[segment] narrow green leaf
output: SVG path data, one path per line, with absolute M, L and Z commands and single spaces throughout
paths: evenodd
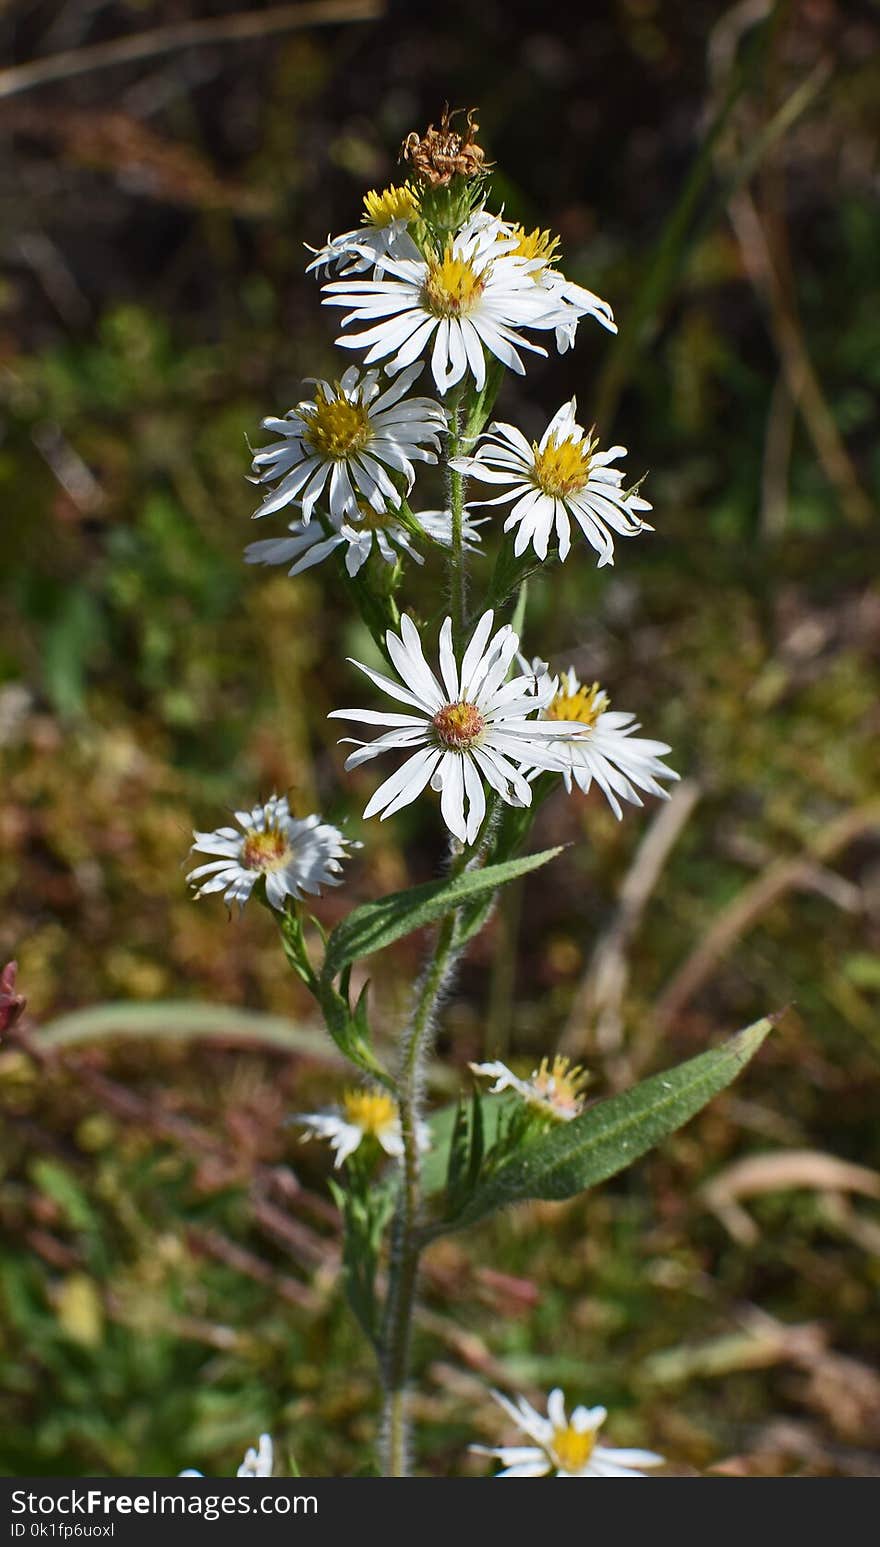
M 562 852 L 561 846 L 538 853 L 464 872 L 454 878 L 424 884 L 364 905 L 354 910 L 333 931 L 328 942 L 323 971 L 324 979 L 329 981 L 353 962 L 386 947 L 398 939 L 437 920 L 455 908 L 492 892 L 507 882 L 538 868 Z
M 596 1104 L 571 1122 L 556 1126 L 517 1151 L 488 1172 L 461 1213 L 450 1226 L 436 1225 L 431 1234 L 467 1225 L 504 1206 L 531 1199 L 554 1200 L 566 1199 L 603 1181 L 626 1167 L 687 1121 L 734 1078 L 759 1048 L 775 1020 L 770 1016 L 744 1030 L 718 1048 L 702 1054 L 627 1091 Z

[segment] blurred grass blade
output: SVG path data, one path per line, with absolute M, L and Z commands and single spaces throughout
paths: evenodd
M 188 1001 L 129 1002 L 121 1001 L 97 1005 L 55 1018 L 40 1027 L 35 1040 L 41 1048 L 62 1049 L 93 1041 L 117 1037 L 149 1038 L 178 1042 L 213 1038 L 245 1042 L 299 1052 L 334 1062 L 339 1058 L 325 1031 L 317 1026 L 304 1026 L 284 1017 L 255 1011 Z

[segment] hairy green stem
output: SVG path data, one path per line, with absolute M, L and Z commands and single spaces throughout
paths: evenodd
M 449 427 L 445 450 L 448 498 L 451 517 L 451 546 L 449 564 L 450 600 L 455 642 L 459 649 L 463 648 L 466 619 L 466 572 L 464 559 L 463 532 L 465 477 L 448 464 L 462 453 L 462 421 L 461 394 L 459 391 L 449 406 Z
M 424 1062 L 428 1050 L 435 1008 L 454 967 L 458 952 L 455 943 L 457 915 L 450 912 L 441 925 L 435 949 L 421 982 L 411 1023 L 402 1044 L 398 1091 L 403 1152 L 403 1173 L 400 1199 L 392 1228 L 391 1257 L 383 1336 L 383 1379 L 385 1398 L 383 1429 L 383 1471 L 385 1476 L 406 1477 L 408 1468 L 408 1426 L 406 1399 L 412 1322 L 421 1245 L 417 1232 L 421 1202 L 419 1136 Z M 452 867 L 455 875 L 463 866 L 461 859 Z

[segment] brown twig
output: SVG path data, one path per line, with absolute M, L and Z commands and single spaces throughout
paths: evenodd
M 629 975 L 627 953 L 649 899 L 659 880 L 666 862 L 700 796 L 700 788 L 696 780 L 686 780 L 675 787 L 668 801 L 659 807 L 637 849 L 620 891 L 617 908 L 610 924 L 598 941 L 575 994 L 560 1046 L 569 1055 L 583 1056 L 593 1038 L 599 1051 L 606 1054 L 618 1052 L 623 1040 L 623 1002 Z
M 740 938 L 752 929 L 762 915 L 786 893 L 802 885 L 813 876 L 816 864 L 828 860 L 866 832 L 880 830 L 880 802 L 872 802 L 843 814 L 822 828 L 800 855 L 776 860 L 758 879 L 746 886 L 716 918 L 698 944 L 675 974 L 655 1006 L 654 1023 L 658 1032 L 672 1023 Z
M 195 47 L 264 38 L 281 32 L 310 27 L 379 19 L 384 13 L 384 0 L 305 0 L 302 4 L 278 6 L 265 11 L 249 11 L 161 27 L 35 60 L 0 71 L 0 100 L 53 82 Z
M 762 217 L 750 193 L 742 189 L 729 200 L 728 210 L 747 274 L 766 307 L 769 323 L 791 399 L 800 409 L 824 474 L 836 493 L 846 518 L 854 525 L 865 526 L 873 517 L 873 505 L 861 486 L 855 469 L 812 364 L 792 296 L 785 286 L 773 257 Z

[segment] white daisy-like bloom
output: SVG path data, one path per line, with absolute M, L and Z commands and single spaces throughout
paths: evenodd
M 240 1477 L 271 1477 L 273 1472 L 274 1458 L 274 1450 L 272 1438 L 267 1432 L 259 1435 L 258 1448 L 249 1447 L 241 1464 L 237 1470 L 236 1475 Z
M 541 266 L 532 270 L 532 281 L 546 291 L 553 305 L 559 308 L 560 318 L 555 327 L 557 349 L 561 354 L 573 347 L 578 324 L 582 317 L 590 316 L 612 333 L 618 332 L 611 306 L 596 294 L 571 281 L 557 268 L 559 239 L 548 230 L 536 228 L 529 233 L 522 225 L 500 222 L 500 235 L 511 243 L 509 251 L 527 259 L 539 260 Z
M 365 1139 L 374 1139 L 388 1155 L 399 1159 L 404 1153 L 398 1106 L 390 1094 L 379 1087 L 349 1089 L 343 1093 L 341 1106 L 317 1113 L 298 1116 L 295 1121 L 307 1129 L 303 1142 L 313 1136 L 326 1140 L 334 1151 L 334 1165 L 337 1169 L 354 1153 Z M 430 1135 L 426 1124 L 419 1122 L 417 1128 L 417 1145 L 423 1152 L 430 1147 Z
M 267 1432 L 259 1436 L 257 1448 L 249 1447 L 241 1464 L 235 1473 L 239 1477 L 272 1477 L 274 1462 L 273 1440 Z M 186 1469 L 177 1474 L 182 1477 L 201 1477 L 205 1475 L 196 1469 Z
M 572 520 L 599 556 L 599 568 L 614 561 L 614 533 L 627 538 L 652 529 L 639 514 L 653 507 L 636 492 L 623 489 L 623 472 L 610 465 L 627 453 L 620 445 L 600 452 L 597 439 L 576 422 L 576 398 L 569 400 L 553 417 L 540 441 L 530 444 L 514 425 L 496 421 L 489 427 L 474 456 L 453 459 L 452 467 L 482 482 L 506 486 L 504 492 L 494 498 L 469 503 L 486 506 L 513 502 L 504 524 L 505 532 L 517 527 L 513 550 L 518 557 L 531 545 L 540 560 L 546 559 L 551 539 L 556 536 L 560 561 L 565 560 L 571 548 Z
M 446 429 L 446 415 L 440 404 L 431 398 L 406 396 L 422 368 L 416 364 L 383 390 L 378 371 L 362 373 L 356 366 L 349 367 L 338 382 L 316 381 L 314 399 L 301 402 L 283 418 L 264 418 L 262 428 L 282 438 L 256 452 L 252 464 L 252 482 L 275 485 L 254 515 L 265 516 L 294 501 L 302 507 L 302 520 L 307 524 L 319 499 L 324 503 L 334 524 L 357 514 L 359 497 L 381 512 L 388 501 L 398 504 L 400 495 L 392 475 L 404 476 L 407 494 L 415 481 L 414 460 L 436 464 L 440 433 Z
M 323 822 L 316 813 L 299 820 L 291 815 L 287 798 L 274 795 L 264 803 L 233 813 L 240 830 L 228 825 L 211 832 L 194 832 L 191 852 L 212 856 L 208 863 L 198 865 L 187 877 L 198 898 L 222 890 L 225 902 L 243 907 L 260 877 L 265 878 L 266 898 L 275 909 L 282 909 L 287 896 L 300 900 L 306 893 L 318 895 L 323 887 L 340 885 L 341 861 L 348 858 L 348 849 L 358 847 L 333 826 Z
M 352 662 L 388 695 L 415 710 L 416 714 L 352 709 L 333 710 L 331 717 L 387 727 L 372 742 L 355 741 L 356 750 L 346 759 L 347 771 L 389 750 L 402 749 L 412 754 L 377 790 L 364 810 L 364 818 L 379 814 L 383 820 L 415 800 L 427 785 L 441 794 L 441 815 L 451 833 L 463 843 L 473 844 L 487 811 L 484 781 L 509 805 L 528 806 L 532 794 L 522 766 L 563 771 L 564 763 L 551 748 L 557 724 L 567 734 L 580 735 L 580 726 L 539 721 L 536 712 L 550 704 L 552 680 L 527 673 L 506 680 L 518 649 L 518 637 L 508 624 L 492 635 L 493 611 L 485 612 L 475 627 L 459 669 L 453 648 L 451 618 L 444 620 L 439 637 L 440 681 L 427 664 L 415 624 L 407 615 L 402 616 L 399 637 L 389 630 L 386 636 L 388 653 L 400 680 L 396 681 L 356 661 Z
M 663 1465 L 664 1458 L 647 1450 L 615 1448 L 599 1444 L 598 1433 L 607 1416 L 607 1410 L 601 1406 L 590 1408 L 578 1405 L 567 1418 L 563 1392 L 557 1387 L 550 1392 L 547 1403 L 547 1417 L 543 1416 L 521 1396 L 515 1403 L 496 1390 L 491 1394 L 531 1444 L 497 1447 L 471 1446 L 473 1452 L 494 1457 L 503 1463 L 498 1477 L 575 1477 L 633 1478 L 645 1476 L 643 1469 Z
M 395 564 L 403 553 L 421 566 L 425 560 L 413 545 L 416 540 L 412 530 L 402 525 L 391 510 L 380 513 L 364 501 L 360 501 L 358 521 L 345 521 L 338 530 L 328 536 L 315 521 L 306 524 L 299 520 L 289 523 L 290 536 L 257 541 L 245 548 L 245 561 L 250 564 L 279 565 L 293 561 L 287 573 L 294 576 L 322 562 L 338 548 L 345 548 L 345 569 L 354 578 L 374 551 L 387 563 Z M 450 511 L 435 510 L 418 513 L 415 518 L 426 534 L 434 542 L 446 548 L 452 545 L 452 523 Z M 479 528 L 488 518 L 473 518 L 466 512 L 462 522 L 462 547 L 469 552 L 478 552 L 480 544 Z
M 642 806 L 639 790 L 666 800 L 669 794 L 658 782 L 659 778 L 676 781 L 680 776 L 661 760 L 671 749 L 668 744 L 635 735 L 642 728 L 629 711 L 611 711 L 609 698 L 596 682 L 589 686 L 581 684 L 573 667 L 558 677 L 549 679 L 553 689 L 551 700 L 541 711 L 544 722 L 562 721 L 567 727 L 574 722 L 583 726 L 583 735 L 576 739 L 566 739 L 555 749 L 564 762 L 563 776 L 569 793 L 574 781 L 584 793 L 588 793 L 594 780 L 603 792 L 618 820 L 622 818 L 621 800 Z M 545 663 L 535 659 L 532 668 L 546 695 Z
M 524 375 L 525 368 L 518 352 L 521 347 L 546 356 L 546 349 L 523 338 L 519 328 L 549 328 L 566 319 L 560 298 L 533 281 L 531 274 L 542 266 L 540 260 L 526 259 L 507 250 L 512 240 L 481 210 L 450 240 L 441 256 L 424 256 L 407 235 L 400 242 L 402 255 L 386 256 L 380 273 L 369 279 L 344 279 L 324 284 L 325 303 L 350 309 L 341 326 L 366 322 L 365 330 L 342 334 L 336 342 L 343 347 L 366 350 L 365 364 L 386 360 L 389 375 L 405 368 L 430 349 L 432 374 L 440 394 L 445 394 L 470 372 L 478 389 L 486 382 L 485 350 L 515 372 Z
M 418 216 L 418 197 L 416 191 L 408 184 L 390 186 L 380 192 L 372 190 L 365 195 L 361 227 L 337 236 L 330 236 L 322 249 L 308 249 L 314 253 L 312 261 L 307 265 L 306 272 L 336 267 L 343 273 L 355 273 L 382 266 L 384 258 L 395 252 L 407 230 L 408 223 Z
M 552 1061 L 545 1056 L 527 1079 L 520 1078 L 502 1062 L 470 1063 L 469 1067 L 478 1077 L 495 1080 L 489 1094 L 499 1094 L 510 1089 L 530 1107 L 555 1122 L 568 1122 L 580 1115 L 584 1106 L 583 1091 L 589 1077 L 580 1066 L 573 1066 L 565 1055 L 555 1055 Z

